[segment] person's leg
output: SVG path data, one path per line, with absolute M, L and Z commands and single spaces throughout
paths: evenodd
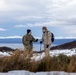
M 44 44 L 44 52 L 46 49 L 46 44 Z
M 50 50 L 50 44 L 48 48 L 47 49 L 47 45 L 44 46 L 45 50 L 45 57 L 50 56 L 49 52 Z
M 50 49 L 51 45 L 49 45 L 48 50 L 48 56 L 50 56 Z
M 33 48 L 30 48 L 29 53 L 29 57 L 32 57 L 33 55 L 33 50 L 32 52 Z
M 47 45 L 45 43 L 44 45 L 45 57 L 48 55 L 47 52 L 47 48 L 46 47 Z
M 45 58 L 46 64 L 49 64 L 47 65 L 46 66 L 46 68 L 49 72 L 50 68 L 50 65 L 49 67 L 50 63 L 50 57 L 51 59 L 50 55 L 50 51 L 49 53 L 50 49 L 50 44 L 49 46 L 46 50 L 46 54 Z
M 29 45 L 25 46 L 24 47 L 24 57 L 27 57 L 29 54 L 29 49 L 30 51 Z

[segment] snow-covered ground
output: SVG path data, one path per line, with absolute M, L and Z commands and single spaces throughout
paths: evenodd
M 63 54 L 69 56 L 76 55 L 76 49 L 74 48 L 75 49 L 71 49 L 59 50 L 53 50 L 48 53 L 50 53 L 50 57 L 51 56 L 54 57 L 52 56 L 57 56 L 61 54 Z M 33 54 L 33 57 L 30 59 L 35 60 L 37 61 L 40 60 L 44 57 L 45 57 L 45 53 L 44 52 L 42 53 L 35 54 L 37 53 Z
M 67 73 L 62 71 L 60 72 L 55 71 L 49 72 L 39 72 L 35 73 L 27 71 L 22 70 L 24 71 L 19 70 L 21 71 L 17 70 L 19 71 L 11 71 L 7 73 L 0 73 L 0 75 L 76 75 L 76 73 Z
M 61 71 L 59 72 L 55 71 L 47 72 L 39 72 L 35 73 L 27 71 L 21 70 L 23 71 L 19 70 L 17 71 L 10 71 L 6 73 L 0 73 L 0 75 L 76 75 L 76 73 L 69 73 Z M 73 49 L 67 50 L 69 49 L 61 50 L 56 50 L 50 51 L 50 56 L 58 56 L 59 54 L 63 54 L 69 56 L 76 55 L 76 49 L 75 48 Z M 32 55 L 34 56 L 30 59 L 35 60 L 37 61 L 42 59 L 45 55 L 44 51 L 43 53 L 39 54 L 40 53 L 36 54 L 36 53 Z M 0 52 L 0 56 L 11 56 L 11 53 L 4 52 Z
M 11 56 L 10 53 L 4 52 L 0 52 L 0 57 L 9 56 Z
M 48 53 L 50 53 L 50 57 L 51 56 L 54 57 L 52 56 L 57 56 L 61 54 L 63 54 L 69 56 L 76 55 L 76 49 L 74 48 L 75 49 L 71 49 L 59 50 L 53 50 Z M 45 57 L 45 53 L 44 52 L 42 53 L 34 53 L 32 58 L 30 59 L 35 60 L 37 61 L 40 60 L 44 57 Z M 6 52 L 0 52 L 0 57 L 7 56 L 11 56 L 12 53 Z

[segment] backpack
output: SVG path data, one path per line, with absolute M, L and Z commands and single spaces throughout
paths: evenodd
M 52 36 L 51 41 L 54 42 L 54 34 L 52 33 L 51 32 Z
M 54 42 L 54 35 L 55 34 L 51 33 L 52 34 L 51 41 Z M 49 32 L 48 30 L 47 32 Z

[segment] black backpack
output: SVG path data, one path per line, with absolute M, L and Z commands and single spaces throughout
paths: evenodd
M 51 41 L 54 42 L 54 34 L 52 33 L 51 32 L 52 36 Z
M 52 34 L 51 41 L 54 42 L 54 35 L 55 34 L 51 33 Z M 48 30 L 47 32 L 49 32 Z

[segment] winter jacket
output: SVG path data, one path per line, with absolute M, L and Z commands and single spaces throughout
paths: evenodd
M 27 46 L 32 44 L 32 42 L 36 42 L 35 38 L 31 35 L 27 34 L 25 35 L 24 35 L 22 39 L 23 45 L 26 45 Z
M 42 38 L 43 44 L 47 45 L 51 45 L 52 41 L 51 40 L 52 36 L 51 32 L 47 31 L 44 33 L 43 32 Z

